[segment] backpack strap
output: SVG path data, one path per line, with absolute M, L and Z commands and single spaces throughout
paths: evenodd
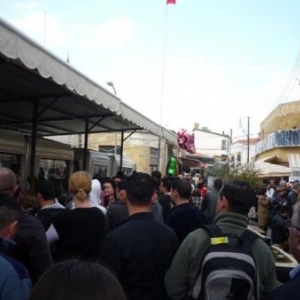
M 210 224 L 212 225 L 206 225 L 202 226 L 203 229 L 207 231 L 210 236 L 210 244 L 213 245 L 228 244 L 228 238 L 222 231 L 219 226 L 215 224 Z
M 259 236 L 255 233 L 248 229 L 246 229 L 240 237 L 239 239 L 242 243 L 243 247 L 250 249 L 250 248 L 252 244 Z

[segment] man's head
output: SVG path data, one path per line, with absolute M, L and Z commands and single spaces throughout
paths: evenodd
M 293 189 L 293 190 L 297 195 L 300 191 L 300 186 L 299 182 L 295 182 L 292 189 Z
M 223 180 L 219 178 L 216 178 L 213 183 L 213 186 L 215 190 L 220 191 L 221 187 L 222 189 L 223 184 Z
M 127 182 L 127 193 L 128 201 L 129 201 L 131 205 L 138 206 L 147 206 L 151 204 L 152 203 L 152 199 L 155 193 L 155 188 L 153 180 L 150 175 L 145 173 L 138 172 L 128 177 Z
M 43 207 L 44 205 L 45 204 L 51 202 L 51 203 L 55 201 L 54 188 L 53 183 L 48 180 L 39 180 L 36 185 L 35 189 L 37 201 L 38 201 L 39 205 Z
M 158 179 L 160 181 L 162 177 L 162 175 L 160 171 L 156 170 L 152 172 L 152 177 Z
M 289 227 L 289 237 L 288 241 L 290 250 L 298 262 L 300 262 L 300 203 L 297 203 L 293 208 L 293 214 L 291 219 L 291 223 Z
M 0 236 L 6 238 L 8 238 L 12 239 L 16 233 L 18 221 L 21 215 L 21 209 L 15 198 L 4 193 L 0 194 Z
M 1 169 L 0 167 L 0 193 L 4 193 L 13 196 L 17 188 L 17 179 L 15 174 L 11 169 L 2 167 Z
M 243 181 L 230 181 L 225 183 L 219 192 L 219 195 L 217 203 L 217 213 L 224 212 L 231 212 L 241 214 L 247 216 L 250 209 L 255 203 L 256 195 L 255 191 L 250 186 L 249 182 Z
M 279 183 L 279 187 L 280 187 L 285 191 L 287 188 L 287 182 L 285 180 L 281 180 Z
M 183 200 L 187 200 L 190 198 L 192 190 L 191 184 L 189 181 L 185 180 L 177 180 L 172 183 L 171 193 L 171 197 L 174 202 L 177 203 Z
M 127 179 L 128 178 L 124 177 L 121 182 L 118 183 L 117 188 L 117 198 L 125 202 L 126 202 L 127 198 Z
M 121 182 L 124 176 L 125 175 L 118 174 L 113 177 L 113 182 L 114 180 L 115 185 L 118 185 L 119 182 Z
M 172 181 L 173 183 L 174 179 L 171 177 L 165 177 L 165 179 L 164 177 L 160 183 L 160 185 L 159 190 L 161 194 L 165 195 L 171 192 Z

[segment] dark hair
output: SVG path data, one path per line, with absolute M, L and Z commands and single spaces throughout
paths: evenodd
M 118 175 L 112 176 L 114 177 L 112 178 L 115 182 L 115 179 L 119 179 L 122 180 L 124 176 L 123 174 L 122 176 L 117 174 Z
M 156 192 L 157 191 L 159 190 L 160 182 L 161 182 L 158 178 L 152 177 L 152 178 Z
M 162 183 L 163 187 L 165 187 L 169 193 L 171 191 L 172 183 L 173 181 L 174 183 L 174 178 L 172 177 L 166 177 L 162 179 Z
M 138 172 L 128 177 L 127 184 L 127 195 L 129 202 L 138 206 L 148 205 L 150 202 L 153 195 L 155 191 L 155 187 L 153 179 L 150 175 L 145 173 Z
M 107 183 L 111 184 L 112 187 L 114 191 L 114 199 L 117 199 L 117 186 L 115 182 L 112 178 L 108 177 L 105 177 L 102 182 L 102 186 L 101 184 L 102 190 L 104 190 L 103 188 L 105 183 Z
M 124 178 L 117 184 L 117 188 L 120 190 L 127 190 L 127 179 L 126 177 L 122 177 Z
M 158 170 L 156 170 L 152 172 L 152 177 L 157 179 L 160 180 L 161 180 L 162 175 L 160 171 Z
M 177 191 L 178 194 L 180 198 L 185 199 L 189 199 L 190 195 L 191 197 L 192 188 L 191 184 L 188 180 L 182 179 L 181 179 L 174 181 L 172 184 L 172 189 Z
M 92 179 L 96 179 L 101 183 L 102 183 L 103 177 L 98 173 L 96 174 L 92 177 Z
M 255 204 L 256 198 L 256 194 L 254 190 L 247 181 L 229 181 L 224 184 L 219 193 L 220 196 L 226 198 L 229 204 L 229 211 L 247 216 L 250 209 Z
M 17 199 L 4 193 L 0 193 L 0 230 L 4 229 L 5 227 L 11 223 L 20 219 L 21 214 L 21 210 L 20 206 L 17 201 Z
M 220 191 L 221 187 L 222 189 L 223 184 L 223 180 L 219 178 L 216 178 L 213 183 L 213 187 L 218 191 Z
M 116 277 L 107 269 L 98 263 L 94 262 L 81 261 L 76 259 L 70 259 L 65 261 L 57 263 L 50 267 L 39 280 L 35 286 L 30 296 L 29 300 L 67 300 L 65 299 L 80 300 L 86 299 L 93 300 L 125 300 L 126 298 L 121 286 Z
M 266 185 L 262 184 L 264 185 L 259 186 L 256 190 L 256 194 L 258 195 L 262 195 L 262 196 L 266 194 L 267 189 Z
M 120 178 L 124 177 L 124 172 L 123 171 L 119 171 L 117 172 L 115 177 L 119 177 Z
M 52 200 L 55 198 L 54 187 L 53 183 L 51 181 L 47 180 L 38 180 L 37 184 L 36 185 L 35 190 L 36 194 L 39 193 L 40 193 L 45 200 Z
M 113 179 L 109 177 L 105 177 L 102 182 L 102 186 L 106 183 L 110 183 L 115 191 L 116 187 L 116 184 Z

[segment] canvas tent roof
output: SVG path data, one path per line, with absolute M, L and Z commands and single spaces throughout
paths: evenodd
M 120 101 L 117 97 L 78 71 L 70 65 L 58 58 L 23 34 L 0 17 L 0 128 L 31 134 L 34 122 L 37 122 L 36 132 L 38 136 L 48 136 L 84 133 L 87 129 L 91 133 L 144 129 L 166 138 L 169 142 L 176 143 L 176 135 L 170 131 L 160 126 Z
M 287 167 L 276 164 L 271 163 L 267 162 L 262 159 L 263 160 L 258 160 L 252 163 L 257 171 L 258 169 L 263 177 L 279 177 L 290 176 L 291 174 L 291 169 Z

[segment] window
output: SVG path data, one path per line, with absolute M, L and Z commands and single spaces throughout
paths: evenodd
M 69 162 L 64 160 L 45 159 L 41 159 L 39 167 L 39 173 L 38 175 L 39 179 L 46 179 L 53 180 L 51 179 L 60 180 L 65 180 L 68 178 Z
M 157 169 L 158 169 L 159 159 L 159 152 L 157 148 L 150 148 L 150 164 L 151 172 Z
M 18 155 L 2 153 L 0 153 L 0 167 L 4 167 L 8 168 L 12 165 L 19 165 L 20 161 L 20 156 Z
M 295 177 L 300 177 L 300 170 L 292 170 L 292 176 Z
M 222 140 L 221 143 L 221 150 L 226 150 L 227 149 L 226 144 L 226 140 Z

